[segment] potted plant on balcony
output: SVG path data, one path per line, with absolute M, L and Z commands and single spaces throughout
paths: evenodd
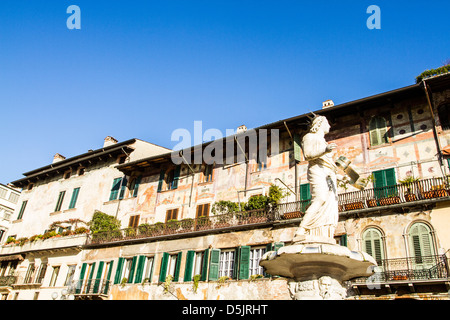
M 406 188 L 406 191 L 404 192 L 405 200 L 409 202 L 412 201 L 416 201 L 417 199 L 417 195 L 412 192 L 414 185 L 418 180 L 419 182 L 419 178 L 414 178 L 413 176 L 409 176 L 404 179 L 400 180 L 399 179 L 399 183 Z
M 190 218 L 185 218 L 180 221 L 181 231 L 182 232 L 191 231 L 194 225 L 194 219 Z
M 384 206 L 385 205 L 389 205 L 396 204 L 400 203 L 400 198 L 398 195 L 394 194 L 390 195 L 387 196 L 387 197 L 379 199 L 379 201 L 380 205 Z
M 363 201 L 353 201 L 355 202 L 351 202 L 344 204 L 341 208 L 342 211 L 347 211 L 352 210 L 363 209 L 364 207 Z M 343 180 L 338 180 L 338 187 L 344 189 L 344 192 L 347 192 L 350 182 L 348 179 L 341 179 Z

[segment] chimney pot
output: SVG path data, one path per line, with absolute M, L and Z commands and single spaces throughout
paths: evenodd
M 329 99 L 323 102 L 323 107 L 322 107 L 323 109 L 334 106 L 334 104 L 333 100 Z
M 114 138 L 110 136 L 108 136 L 104 139 L 104 143 L 103 147 L 107 147 L 115 144 L 119 141 Z
M 55 163 L 66 159 L 67 158 L 62 155 L 58 153 L 56 153 L 53 158 L 53 162 L 51 163 Z

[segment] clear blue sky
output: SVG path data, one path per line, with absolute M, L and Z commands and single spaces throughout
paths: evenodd
M 415 76 L 427 69 L 441 66 L 450 57 L 449 24 L 450 1 L 365 1 L 361 0 L 331 1 L 242 1 L 226 0 L 140 1 L 48 0 L 42 1 L 0 0 L 0 94 L 2 143 L 0 162 L 0 182 L 5 183 L 22 178 L 22 173 L 49 164 L 56 152 L 71 157 L 102 146 L 104 137 L 110 135 L 121 141 L 137 137 L 172 149 L 177 142 L 171 142 L 171 134 L 177 127 L 193 131 L 194 120 L 203 120 L 203 129 L 216 128 L 222 131 L 244 124 L 252 128 L 321 108 L 322 100 L 331 99 L 338 104 L 413 84 Z M 381 8 L 381 30 L 370 30 L 366 27 L 367 9 L 373 3 Z M 81 30 L 69 30 L 66 25 L 68 6 L 75 4 L 81 8 Z

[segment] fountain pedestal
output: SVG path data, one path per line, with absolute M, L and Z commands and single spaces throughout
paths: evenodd
M 265 268 L 266 273 L 277 276 L 281 276 L 289 278 L 289 288 L 293 299 L 300 300 L 325 300 L 330 299 L 339 300 L 344 299 L 347 295 L 346 289 L 342 285 L 343 282 L 357 277 L 369 276 L 373 274 L 373 269 L 377 264 L 373 257 L 364 252 L 352 251 L 346 247 L 335 244 L 333 239 L 327 241 L 315 242 L 317 239 L 306 238 L 301 241 L 288 246 L 283 247 L 276 251 L 270 251 L 265 254 L 259 264 Z

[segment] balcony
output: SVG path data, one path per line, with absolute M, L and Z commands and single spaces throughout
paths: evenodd
M 0 279 L 0 287 L 7 287 L 11 286 L 17 282 L 18 277 L 13 275 L 8 275 L 10 276 L 1 276 Z
M 346 212 L 356 210 L 362 210 L 366 209 L 377 210 L 387 206 L 394 207 L 403 207 L 412 205 L 425 204 L 432 202 L 443 200 L 449 200 L 450 192 L 450 186 L 447 179 L 443 178 L 432 178 L 404 184 L 400 184 L 378 188 L 364 189 L 366 190 L 344 193 L 339 195 L 339 212 Z
M 273 220 L 273 216 L 272 212 L 263 209 L 234 213 L 202 217 L 194 219 L 185 219 L 178 221 L 171 221 L 164 223 L 159 222 L 151 225 L 147 224 L 143 224 L 135 228 L 129 228 L 105 232 L 101 232 L 89 235 L 86 245 L 98 245 L 107 243 L 138 240 L 139 239 L 176 237 L 178 235 L 185 235 L 190 234 L 194 235 L 214 231 L 218 231 L 230 229 L 240 229 L 252 226 L 264 225 L 269 223 Z
M 424 286 L 428 286 L 425 290 L 429 289 L 430 285 L 441 286 L 444 293 L 450 289 L 450 279 L 449 258 L 445 255 L 422 256 L 392 259 L 386 259 L 378 261 L 378 267 L 375 268 L 375 273 L 370 277 L 365 277 L 353 279 L 350 283 L 354 290 L 358 291 L 358 293 L 375 294 L 375 290 L 390 293 L 394 290 L 400 292 L 402 288 L 411 293 L 423 291 Z
M 104 279 L 88 279 L 86 280 L 76 280 L 71 283 L 68 287 L 68 292 L 74 295 L 76 299 L 106 299 L 111 289 L 112 281 Z
M 137 227 L 98 233 L 89 235 L 85 245 L 99 245 L 107 243 L 130 241 L 153 238 L 154 239 L 199 234 L 214 231 L 234 230 L 249 227 L 261 226 L 302 217 L 311 200 L 305 200 L 280 204 L 273 208 L 204 217 L 193 219 L 184 219 L 179 221 L 159 222 L 152 225 L 144 224 Z M 439 200 L 450 200 L 450 189 L 444 178 L 432 178 L 407 184 L 400 184 L 379 188 L 374 188 L 339 194 L 338 202 L 340 214 L 345 214 L 354 211 L 364 211 L 389 209 L 414 205 L 427 205 Z

